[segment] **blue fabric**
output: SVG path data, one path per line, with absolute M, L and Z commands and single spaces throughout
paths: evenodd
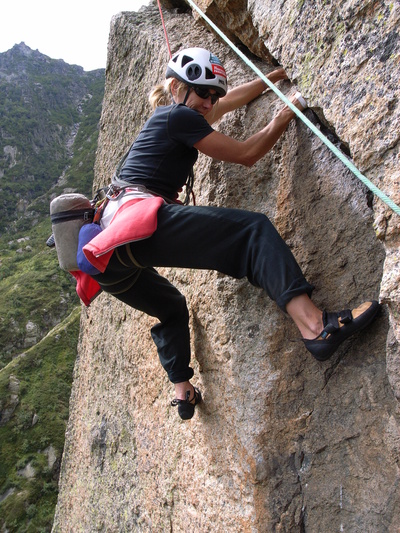
M 77 255 L 77 263 L 79 270 L 87 274 L 92 275 L 96 275 L 101 272 L 93 266 L 87 259 L 83 252 L 82 248 L 102 231 L 100 225 L 95 223 L 90 223 L 82 226 L 80 230 L 79 235 Z

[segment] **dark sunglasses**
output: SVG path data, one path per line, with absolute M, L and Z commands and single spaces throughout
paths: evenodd
M 221 97 L 216 93 L 212 94 L 207 88 L 199 87 L 193 87 L 194 93 L 202 99 L 207 99 L 211 96 L 211 102 L 213 106 L 219 99 Z

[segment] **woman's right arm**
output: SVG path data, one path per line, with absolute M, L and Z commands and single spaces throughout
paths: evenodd
M 281 109 L 270 123 L 261 130 L 244 141 L 238 141 L 215 130 L 195 144 L 194 147 L 204 154 L 217 160 L 235 163 L 250 167 L 260 159 L 273 147 L 284 132 L 288 125 L 295 115 L 293 111 L 287 106 Z M 301 110 L 299 102 L 293 96 L 289 99 Z

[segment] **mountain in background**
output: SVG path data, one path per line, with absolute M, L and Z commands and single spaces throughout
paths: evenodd
M 64 192 L 79 192 L 91 197 L 94 164 L 104 87 L 104 68 L 86 73 L 82 67 L 69 65 L 61 60 L 54 60 L 22 43 L 0 55 L 0 531 L 50 531 L 57 495 L 59 468 L 68 413 L 68 405 L 79 330 L 80 305 L 76 294 L 72 276 L 60 270 L 55 250 L 47 247 L 45 243 L 51 232 L 49 205 L 51 199 Z
M 90 193 L 94 152 L 97 144 L 97 128 L 104 89 L 104 69 L 85 73 L 82 67 L 69 65 L 61 60 L 53 60 L 21 43 L 10 50 L 0 55 L 0 180 L 1 191 L 0 202 L 0 232 L 29 229 L 37 220 L 40 214 L 48 214 L 48 190 L 58 183 L 58 190 L 64 188 L 68 177 L 68 186 Z
M 69 276 L 58 270 L 54 251 L 46 249 L 45 242 L 51 231 L 49 216 L 49 205 L 51 198 L 63 192 L 77 191 L 90 196 L 93 179 L 93 168 L 104 87 L 104 69 L 86 73 L 82 67 L 69 65 L 61 60 L 54 60 L 20 43 L 0 56 L 0 247 L 1 251 L 0 280 L 0 369 L 18 352 L 33 344 L 31 338 L 42 338 L 77 301 Z M 36 281 L 41 284 L 40 293 L 36 294 Z M 25 258 L 30 266 L 29 270 L 25 268 Z M 26 329 L 28 319 L 33 323 Z

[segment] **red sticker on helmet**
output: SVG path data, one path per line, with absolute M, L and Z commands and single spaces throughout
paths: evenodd
M 221 66 L 223 65 L 213 64 L 212 65 L 212 70 L 213 74 L 218 75 L 225 78 L 227 77 L 226 74 L 225 69 Z

